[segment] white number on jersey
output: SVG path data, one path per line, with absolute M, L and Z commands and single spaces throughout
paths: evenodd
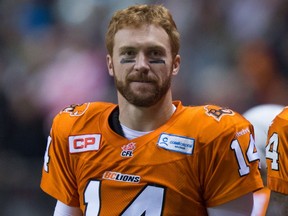
M 158 216 L 162 215 L 163 203 L 164 199 L 165 189 L 161 187 L 157 186 L 147 185 L 132 201 L 123 211 L 120 215 L 123 216 L 131 216 L 129 215 L 138 216 L 144 215 L 151 216 Z M 84 201 L 86 205 L 85 216 L 94 216 L 99 214 L 101 205 L 100 194 L 101 186 L 101 182 L 97 180 L 91 180 L 88 184 L 84 192 Z
M 89 182 L 84 192 L 84 201 L 86 205 L 86 209 L 85 214 L 87 216 L 97 215 L 99 214 L 100 206 L 100 181 L 99 181 L 94 180 Z
M 266 158 L 272 160 L 271 167 L 272 170 L 279 170 L 279 165 L 278 161 L 279 157 L 278 148 L 279 143 L 278 134 L 276 133 L 272 133 L 274 134 L 270 137 L 269 142 L 266 147 Z
M 247 164 L 242 150 L 240 144 L 238 140 L 233 140 L 231 144 L 231 149 L 235 151 L 235 153 L 239 168 L 239 172 L 240 176 L 242 176 L 246 175 L 250 172 L 250 168 Z M 256 148 L 254 139 L 253 138 L 252 134 L 250 134 L 250 140 L 248 149 L 246 153 L 247 159 L 249 163 L 258 160 L 260 160 L 260 158 L 257 151 L 255 151 Z M 260 163 L 259 164 L 260 166 Z
M 49 148 L 52 140 L 50 136 L 48 136 L 46 149 L 44 157 L 44 169 L 47 173 L 49 172 L 49 168 L 48 166 L 50 158 L 49 153 Z

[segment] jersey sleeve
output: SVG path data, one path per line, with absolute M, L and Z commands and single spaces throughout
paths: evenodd
M 263 187 L 263 182 L 260 174 L 259 165 L 259 157 L 254 140 L 254 133 L 253 126 L 239 114 L 232 111 L 221 111 L 220 108 L 218 114 L 222 112 L 230 113 L 230 115 L 224 115 L 210 123 L 208 125 L 204 130 L 203 141 L 207 145 L 199 153 L 199 165 L 200 181 L 202 185 L 204 199 L 208 207 L 220 205 L 240 197 L 246 194 L 257 190 Z
M 288 162 L 288 132 L 287 134 L 288 128 L 288 108 L 286 107 L 273 121 L 268 131 L 266 150 L 267 175 L 267 184 L 268 188 L 274 191 L 288 195 L 288 170 L 287 166 Z
M 75 163 L 70 158 L 67 136 L 67 132 L 70 130 L 68 124 L 65 120 L 65 113 L 62 117 L 60 113 L 59 115 L 55 117 L 50 134 L 47 141 L 47 146 L 44 158 L 44 162 L 42 172 L 41 186 L 42 190 L 50 195 L 56 199 L 70 206 L 79 207 L 79 199 L 77 191 L 77 186 L 75 176 L 73 172 L 73 167 Z

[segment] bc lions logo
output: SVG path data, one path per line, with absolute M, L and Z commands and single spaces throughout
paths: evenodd
M 209 116 L 211 116 L 218 121 L 220 121 L 222 117 L 222 116 L 227 115 L 231 115 L 231 116 L 235 114 L 231 109 L 214 106 L 210 106 L 208 105 L 203 108 L 206 110 L 206 114 Z
M 70 116 L 80 116 L 84 114 L 87 110 L 90 104 L 91 103 L 87 103 L 83 104 L 80 105 L 78 104 L 73 104 L 68 107 L 64 108 L 61 112 L 62 113 L 70 113 Z

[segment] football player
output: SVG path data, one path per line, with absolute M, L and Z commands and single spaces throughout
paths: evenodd
M 275 200 L 276 205 L 273 205 L 273 210 L 276 215 L 287 215 L 288 211 L 288 175 L 288 171 L 287 167 L 288 161 L 288 107 L 286 106 L 274 119 L 269 127 L 266 145 L 266 152 L 267 174 L 267 185 L 270 190 L 271 188 L 271 199 Z
M 262 189 L 254 193 L 254 209 L 256 212 L 263 211 L 268 215 L 274 215 L 279 209 L 279 204 L 277 199 L 275 199 L 275 196 L 270 198 L 270 191 L 267 187 L 267 176 L 265 148 L 266 138 L 267 140 L 268 129 L 271 123 L 275 116 L 281 112 L 284 106 L 277 104 L 262 104 L 253 107 L 243 113 L 243 116 L 251 122 L 254 127 L 255 137 L 255 143 L 260 157 L 260 161 L 261 167 L 260 171 L 265 187 Z M 256 209 L 259 205 L 262 209 Z
M 264 187 L 259 170 L 259 156 L 255 147 L 253 126 L 241 115 L 229 109 L 213 105 L 195 106 L 185 106 L 179 101 L 172 100 L 171 82 L 173 76 L 177 75 L 180 69 L 179 36 L 175 23 L 169 11 L 163 5 L 135 5 L 116 12 L 111 19 L 106 36 L 107 56 L 107 64 L 109 73 L 114 79 L 117 90 L 118 104 L 103 102 L 95 102 L 76 105 L 66 108 L 55 117 L 48 140 L 42 175 L 41 188 L 57 200 L 54 215 L 105 215 L 153 216 L 164 215 L 228 215 L 250 215 L 253 207 L 253 192 Z

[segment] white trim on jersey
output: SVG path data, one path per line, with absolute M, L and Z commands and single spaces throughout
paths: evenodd
M 144 135 L 151 132 L 152 131 L 139 131 L 131 129 L 122 124 L 121 125 L 122 129 L 125 137 L 130 140 Z
M 145 135 L 153 131 L 139 131 L 131 129 L 120 123 L 121 126 L 125 137 L 129 140 L 131 140 L 138 137 Z M 173 103 L 172 106 L 173 114 L 176 110 L 176 107 Z

